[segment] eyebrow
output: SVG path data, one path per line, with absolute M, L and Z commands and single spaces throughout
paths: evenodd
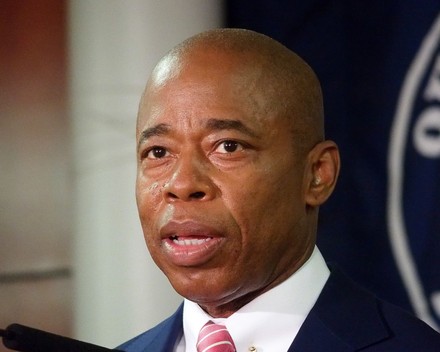
M 162 123 L 155 126 L 146 129 L 141 132 L 138 143 L 137 147 L 139 151 L 139 149 L 142 143 L 148 139 L 154 136 L 161 136 L 166 134 L 170 131 L 171 127 L 167 124 Z
M 238 120 L 226 119 L 212 119 L 214 118 L 207 120 L 206 125 L 207 129 L 215 131 L 226 130 L 235 130 L 254 138 L 258 138 L 258 135 L 253 131 L 242 123 L 242 122 Z
M 235 130 L 254 138 L 258 138 L 257 134 L 238 120 L 226 119 L 216 119 L 212 118 L 207 120 L 206 124 L 206 128 L 211 131 L 231 130 Z M 167 134 L 171 131 L 171 126 L 167 124 L 162 123 L 155 126 L 153 126 L 142 131 L 140 135 L 137 147 L 139 151 L 139 149 L 142 143 L 144 143 L 148 139 L 154 136 L 162 136 Z

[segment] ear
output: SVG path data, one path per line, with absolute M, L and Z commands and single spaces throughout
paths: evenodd
M 305 201 L 308 206 L 312 207 L 316 207 L 324 203 L 332 193 L 335 187 L 340 168 L 340 158 L 337 145 L 332 141 L 327 140 L 319 143 L 309 152 L 307 159 L 307 165 L 305 170 L 306 174 L 304 179 L 305 181 Z

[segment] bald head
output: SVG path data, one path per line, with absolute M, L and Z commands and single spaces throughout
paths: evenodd
M 189 66 L 198 64 L 198 57 L 203 56 L 211 62 L 213 67 L 217 66 L 234 73 L 238 73 L 246 83 L 241 86 L 249 92 L 243 96 L 254 106 L 256 115 L 261 114 L 270 114 L 292 120 L 292 131 L 298 144 L 308 149 L 324 138 L 323 117 L 323 106 L 320 85 L 312 69 L 296 54 L 278 42 L 262 34 L 242 29 L 214 29 L 196 35 L 182 42 L 165 55 L 159 62 L 153 71 L 144 96 L 148 96 L 148 91 L 151 86 L 160 86 L 170 79 L 177 76 Z M 265 99 L 256 99 L 261 96 Z

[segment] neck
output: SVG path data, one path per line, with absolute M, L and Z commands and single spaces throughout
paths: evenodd
M 213 318 L 227 318 L 236 312 L 244 306 L 259 296 L 280 284 L 292 275 L 309 259 L 315 247 L 311 246 L 304 254 L 300 260 L 288 270 L 283 271 L 282 274 L 277 277 L 268 284 L 259 289 L 252 291 L 228 301 L 203 303 L 198 303 L 203 310 Z

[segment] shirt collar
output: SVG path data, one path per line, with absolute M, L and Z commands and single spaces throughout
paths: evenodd
M 277 286 L 259 296 L 236 312 L 227 318 L 219 319 L 212 318 L 195 303 L 185 299 L 183 315 L 184 338 L 187 352 L 195 351 L 198 334 L 203 325 L 209 320 L 226 325 L 236 345 L 238 351 L 245 351 L 253 345 L 258 350 L 263 347 L 265 351 L 271 350 L 287 350 L 305 319 L 315 303 L 330 274 L 323 257 L 316 246 L 311 256 L 304 265 L 286 280 Z

